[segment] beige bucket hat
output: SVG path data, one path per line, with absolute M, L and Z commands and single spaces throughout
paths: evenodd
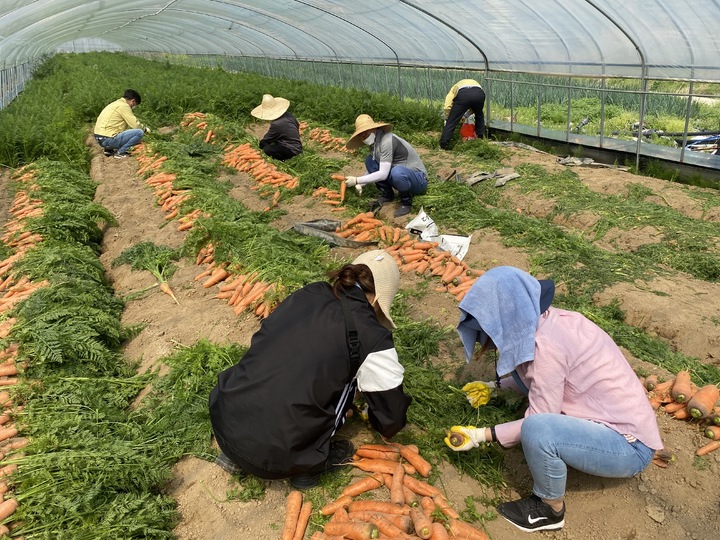
M 277 119 L 285 113 L 289 107 L 290 103 L 287 99 L 280 97 L 274 97 L 269 94 L 264 94 L 260 105 L 254 108 L 251 112 L 252 116 L 262 120 L 267 120 L 271 121 Z
M 360 114 L 355 121 L 355 131 L 346 144 L 347 149 L 356 149 L 363 145 L 360 135 L 366 131 L 378 128 L 382 128 L 384 132 L 392 131 L 393 127 L 390 123 L 375 122 L 372 117 L 366 114 Z
M 368 266 L 372 274 L 375 285 L 375 302 L 380 308 L 379 318 L 382 325 L 391 330 L 396 328 L 390 314 L 390 310 L 392 303 L 399 288 L 400 276 L 398 266 L 390 254 L 383 250 L 371 250 L 360 255 L 353 262 L 353 264 L 364 264 Z

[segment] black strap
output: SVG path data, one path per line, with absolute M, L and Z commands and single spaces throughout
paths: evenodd
M 354 377 L 360 367 L 361 353 L 361 346 L 357 330 L 354 323 L 354 319 L 351 312 L 348 301 L 345 295 L 341 294 L 339 297 L 343 311 L 345 320 L 347 346 L 349 351 L 348 361 L 348 365 L 351 375 Z

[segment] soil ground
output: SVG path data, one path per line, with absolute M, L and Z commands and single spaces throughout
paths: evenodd
M 569 540 L 608 539 L 640 540 L 689 538 L 695 540 L 717 538 L 720 527 L 720 494 L 716 483 L 720 469 L 720 451 L 699 461 L 693 452 L 705 442 L 697 427 L 658 412 L 658 420 L 666 447 L 674 452 L 678 460 L 666 469 L 652 465 L 637 477 L 625 480 L 605 479 L 570 471 L 566 502 L 566 528 L 555 533 L 535 533 L 537 537 Z M 144 323 L 145 329 L 125 347 L 126 357 L 141 360 L 141 370 L 155 365 L 178 344 L 191 344 L 202 337 L 218 343 L 236 342 L 246 346 L 259 326 L 258 318 L 246 314 L 237 318 L 225 303 L 213 298 L 215 290 L 205 289 L 193 279 L 199 271 L 197 266 L 185 261 L 170 281 L 180 305 L 155 290 L 142 298 L 128 302 L 123 319 L 124 324 Z M 182 518 L 175 531 L 179 540 L 276 539 L 284 518 L 284 502 L 290 486 L 286 481 L 270 481 L 263 500 L 250 502 L 227 501 L 227 492 L 233 488 L 234 479 L 211 462 L 188 457 L 176 465 L 172 482 L 165 488 L 177 501 Z M 717 366 L 720 359 L 720 302 L 720 286 L 680 274 L 655 282 L 617 285 L 597 296 L 596 301 L 604 304 L 617 297 L 628 316 L 628 322 L 669 341 L 678 350 Z M 119 297 L 154 283 L 149 273 L 132 271 L 126 266 L 111 268 L 110 263 L 124 249 L 142 240 L 179 247 L 184 236 L 166 223 L 163 212 L 154 204 L 152 192 L 137 175 L 138 164 L 135 159 L 119 160 L 103 157 L 95 145 L 91 174 L 99 184 L 95 198 L 116 216 L 119 224 L 106 230 L 101 258 Z M 603 193 L 622 193 L 630 181 L 650 187 L 658 204 L 667 205 L 695 219 L 720 221 L 719 209 L 704 210 L 687 192 L 695 188 L 637 176 L 615 169 L 576 167 L 580 180 L 593 190 Z M 466 260 L 473 268 L 488 268 L 502 263 L 529 270 L 527 256 L 521 251 L 505 247 L 497 233 L 481 230 L 474 232 Z M 455 299 L 430 287 L 425 298 L 410 301 L 412 311 L 421 317 L 431 317 L 443 325 L 456 325 L 458 315 Z M 441 468 L 440 485 L 456 508 L 464 509 L 467 496 L 494 495 L 468 477 L 459 477 L 455 467 L 445 464 Z M 528 493 L 532 483 L 520 449 L 507 449 L 505 467 L 507 486 L 502 495 L 506 501 Z M 283 229 L 304 220 L 321 218 L 338 219 L 327 207 L 300 196 L 282 206 L 288 212 L 277 226 Z M 641 230 L 628 234 L 620 231 L 606 237 L 604 249 L 628 250 L 644 242 L 656 241 L 652 230 Z M 233 195 L 255 210 L 267 206 L 250 188 L 254 181 L 241 173 L 227 177 L 234 184 Z M 504 164 L 537 163 L 551 170 L 560 168 L 555 156 L 514 148 Z M 501 518 L 487 522 L 485 529 L 494 540 L 512 540 L 524 535 Z M 523 200 L 509 183 L 504 196 L 516 198 L 516 205 L 527 214 L 546 215 L 548 209 L 534 200 Z M 582 215 L 560 225 L 580 230 L 593 225 L 593 215 Z M 463 365 L 458 351 L 446 351 L 432 361 Z M 625 352 L 629 362 L 636 368 L 668 376 L 655 366 L 644 364 Z M 384 219 L 400 227 L 414 215 L 393 221 L 391 207 L 382 209 Z M 416 277 L 403 275 L 401 287 L 412 287 Z M 356 433 L 355 444 L 369 440 L 370 433 Z M 443 174 L 442 156 L 437 158 L 436 168 Z M 473 376 L 489 376 L 480 369 Z M 493 509 L 477 506 L 478 513 Z

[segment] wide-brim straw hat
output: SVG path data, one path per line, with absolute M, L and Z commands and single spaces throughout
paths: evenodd
M 274 120 L 280 117 L 288 110 L 290 103 L 287 99 L 280 97 L 274 97 L 269 94 L 264 94 L 260 105 L 254 108 L 251 112 L 252 116 L 262 120 Z
M 375 301 L 379 307 L 381 312 L 378 317 L 382 325 L 391 330 L 396 328 L 390 314 L 391 305 L 399 288 L 400 278 L 399 270 L 397 264 L 390 254 L 383 250 L 371 250 L 360 255 L 353 262 L 353 264 L 364 264 L 368 266 L 373 276 L 375 287 Z
M 355 121 L 355 131 L 346 144 L 347 149 L 352 149 L 359 148 L 363 143 L 361 138 L 360 140 L 360 135 L 366 131 L 378 128 L 382 128 L 385 133 L 392 130 L 393 126 L 389 123 L 375 122 L 372 117 L 366 114 L 360 114 Z

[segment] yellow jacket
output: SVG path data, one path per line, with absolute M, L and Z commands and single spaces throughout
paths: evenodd
M 144 129 L 144 126 L 137 119 L 133 113 L 131 108 L 123 97 L 106 106 L 101 112 L 97 119 L 94 129 L 94 134 L 109 137 L 113 137 L 119 133 L 128 129 Z
M 447 117 L 449 113 L 452 106 L 453 101 L 457 94 L 460 88 L 468 86 L 474 86 L 481 87 L 480 83 L 475 80 L 471 79 L 464 79 L 457 82 L 450 90 L 446 96 L 444 102 L 443 110 L 446 117 Z

